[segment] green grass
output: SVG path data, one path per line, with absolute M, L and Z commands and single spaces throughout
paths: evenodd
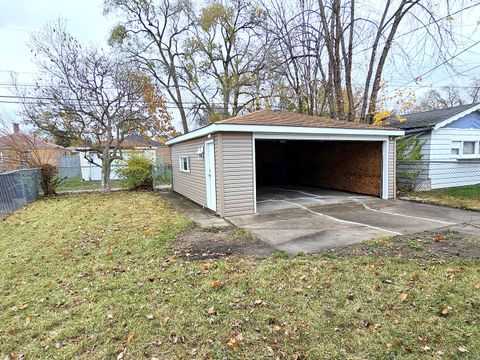
M 125 358 L 196 359 L 330 358 L 341 359 L 407 359 L 456 358 L 475 359 L 480 358 L 480 267 L 478 263 L 433 262 L 391 258 L 358 257 L 340 258 L 307 255 L 294 257 L 276 255 L 266 259 L 238 258 L 192 262 L 173 256 L 170 250 L 176 235 L 189 226 L 190 221 L 170 208 L 159 196 L 152 193 L 119 192 L 110 194 L 98 193 L 64 196 L 36 202 L 0 222 L 0 297 L 0 360 L 11 354 L 24 354 L 27 359 L 63 359 L 68 358 L 95 359 L 114 358 L 126 348 Z M 449 314 L 440 314 L 446 308 Z
M 477 185 L 440 189 L 424 192 L 415 192 L 415 196 L 430 202 L 466 209 L 480 210 L 480 184 Z
M 62 181 L 57 190 L 60 191 L 86 190 L 95 190 L 100 189 L 100 181 L 96 180 L 90 181 L 84 181 L 79 177 L 72 178 L 66 179 Z M 121 188 L 123 189 L 127 187 L 123 180 L 111 180 L 111 188 Z

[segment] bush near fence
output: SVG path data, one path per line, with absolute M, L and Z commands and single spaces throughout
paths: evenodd
M 41 190 L 40 184 L 41 180 L 41 169 L 21 169 L 23 170 L 11 171 L 13 172 L 0 173 L 0 217 L 2 217 L 13 211 L 14 211 L 39 198 Z
M 480 184 L 480 160 L 474 159 L 469 160 L 465 159 L 449 161 L 428 161 L 424 160 L 418 161 L 397 161 L 397 184 L 399 189 L 419 191 L 425 191 L 446 188 Z

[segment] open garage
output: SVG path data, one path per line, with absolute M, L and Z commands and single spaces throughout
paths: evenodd
M 395 146 L 397 137 L 403 135 L 402 131 L 388 127 L 380 127 L 367 124 L 355 123 L 293 113 L 264 110 L 223 120 L 166 142 L 171 146 L 172 160 L 173 190 L 224 217 L 257 214 L 261 209 L 258 205 L 269 196 L 274 198 L 287 189 L 314 195 L 315 202 L 328 192 L 330 198 L 337 196 L 341 198 L 353 195 L 378 197 L 384 199 L 395 198 Z
M 382 161 L 382 142 L 350 141 L 322 141 L 300 140 L 257 140 L 255 144 L 256 163 L 256 183 L 258 188 L 276 186 L 304 186 L 347 191 L 381 197 Z

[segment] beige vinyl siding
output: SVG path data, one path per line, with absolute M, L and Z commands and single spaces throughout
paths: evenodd
M 222 136 L 220 156 L 217 161 L 223 163 L 221 180 L 223 187 L 219 186 L 217 190 L 218 198 L 224 198 L 221 216 L 232 216 L 250 214 L 254 213 L 254 169 L 252 135 L 251 133 L 223 133 Z
M 204 158 L 197 158 L 197 150 L 200 146 L 204 147 L 204 143 L 208 138 L 204 137 L 172 145 L 172 160 L 173 190 L 189 198 L 195 202 L 203 206 L 206 204 L 206 188 L 205 177 Z M 184 172 L 180 170 L 179 160 L 181 156 L 188 156 L 190 164 L 190 172 Z M 215 146 L 217 145 L 217 141 L 215 141 Z
M 389 147 L 388 152 L 389 150 L 388 158 L 389 156 L 388 165 L 388 180 L 389 184 L 388 195 L 389 199 L 397 198 L 396 197 L 396 138 L 391 138 L 389 142 Z

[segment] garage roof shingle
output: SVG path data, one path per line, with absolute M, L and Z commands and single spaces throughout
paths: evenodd
M 267 109 L 215 122 L 218 124 L 251 125 L 282 126 L 286 126 L 326 128 L 359 129 L 394 129 L 393 127 L 387 126 L 376 126 L 371 124 L 350 122 L 338 120 L 333 120 L 328 118 L 291 112 L 279 111 L 273 111 L 269 109 Z

